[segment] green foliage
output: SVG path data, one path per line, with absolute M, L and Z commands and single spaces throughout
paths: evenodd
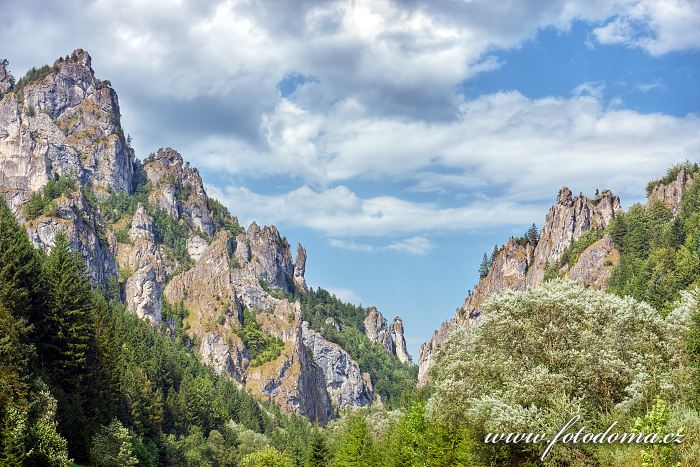
M 360 412 L 357 412 L 346 415 L 345 425 L 339 440 L 336 441 L 333 458 L 333 467 L 360 467 L 374 464 L 373 445 L 373 441 L 371 436 L 365 419 Z
M 491 266 L 491 263 L 488 258 L 486 253 L 484 253 L 483 256 L 482 262 L 480 263 L 479 272 L 479 277 L 483 279 L 484 278 L 488 275 L 489 270 Z
M 25 87 L 31 84 L 41 82 L 52 73 L 56 71 L 58 67 L 54 66 L 45 65 L 37 69 L 34 67 L 30 68 L 27 72 L 24 77 L 20 78 L 14 86 L 13 91 L 17 93 L 22 93 Z
M 628 295 L 646 301 L 664 312 L 668 311 L 681 290 L 700 285 L 700 184 L 697 179 L 688 185 L 683 197 L 679 214 L 675 218 L 668 207 L 658 202 L 647 208 L 637 204 L 624 214 L 617 216 L 610 226 L 610 231 L 616 246 L 622 253 L 620 265 L 616 267 L 608 284 L 608 290 L 619 295 Z
M 75 191 L 76 187 L 75 179 L 70 176 L 64 175 L 50 180 L 41 192 L 33 192 L 27 202 L 23 207 L 23 213 L 29 219 L 33 219 L 42 215 L 56 215 L 56 209 L 54 200 L 62 196 Z
M 312 328 L 318 331 L 327 339 L 338 344 L 349 353 L 352 358 L 357 362 L 362 370 L 368 372 L 371 376 L 375 393 L 379 394 L 384 402 L 390 406 L 396 405 L 404 394 L 413 391 L 417 375 L 417 367 L 404 365 L 378 344 L 372 342 L 363 334 L 364 324 L 368 309 L 342 302 L 324 289 L 319 288 L 300 292 L 297 296 L 301 302 L 302 312 L 302 319 L 309 322 Z M 325 324 L 327 317 L 332 317 L 340 326 L 341 330 L 337 331 L 335 327 Z
M 454 431 L 461 427 L 474 429 L 481 440 L 486 432 L 530 432 L 536 425 L 541 431 L 553 433 L 574 415 L 580 416 L 583 424 L 592 429 L 605 427 L 605 414 L 616 414 L 616 419 L 639 413 L 660 394 L 677 396 L 684 382 L 673 380 L 674 366 L 684 349 L 678 343 L 686 328 L 691 307 L 683 303 L 666 319 L 647 304 L 591 290 L 566 280 L 554 280 L 524 292 L 509 291 L 490 299 L 484 306 L 486 312 L 480 324 L 467 335 L 462 330 L 456 331 L 441 350 L 434 371 L 434 392 L 428 404 L 429 419 Z M 552 462 L 591 455 L 573 446 L 559 446 L 552 454 Z M 539 445 L 531 449 L 522 445 L 509 447 L 508 458 L 536 459 L 541 454 Z
M 272 447 L 270 447 L 248 455 L 244 457 L 240 465 L 242 467 L 294 467 L 293 461 Z
M 128 429 L 123 426 L 118 420 L 114 420 L 113 422 L 103 428 L 94 435 L 92 442 L 91 455 L 95 466 L 111 467 L 134 466 L 138 464 L 138 459 L 133 455 L 132 436 Z
M 239 224 L 237 219 L 229 213 L 228 209 L 217 200 L 210 197 L 208 200 L 208 207 L 212 214 L 215 229 L 227 231 L 234 238 L 239 234 L 243 232 L 243 228 Z
M 160 208 L 151 208 L 149 211 L 153 218 L 153 229 L 156 242 L 161 243 L 167 248 L 167 250 L 178 263 L 181 271 L 187 269 L 193 262 L 189 255 L 187 248 L 187 240 L 191 233 L 191 227 L 185 220 L 176 221 L 168 214 Z
M 285 344 L 278 338 L 265 333 L 257 322 L 253 313 L 246 308 L 243 311 L 243 320 L 242 327 L 239 334 L 249 352 L 251 359 L 250 366 L 255 367 L 267 362 L 271 361 L 279 357 Z
M 323 434 L 317 427 L 313 432 L 310 443 L 304 466 L 307 467 L 325 467 L 328 465 L 330 458 L 330 452 Z
M 647 196 L 650 196 L 656 186 L 669 184 L 676 179 L 681 170 L 685 170 L 690 175 L 694 174 L 700 171 L 700 168 L 697 163 L 692 162 L 687 159 L 684 163 L 675 164 L 669 168 L 665 176 L 660 179 L 649 182 L 646 187 L 646 192 Z
M 657 397 L 654 406 L 642 417 L 637 418 L 634 426 L 635 432 L 648 434 L 655 433 L 663 434 L 668 433 L 669 410 L 668 403 L 663 399 Z M 644 447 L 641 451 L 642 467 L 666 467 L 679 465 L 675 463 L 676 451 L 676 445 L 672 444 L 652 444 L 654 445 Z

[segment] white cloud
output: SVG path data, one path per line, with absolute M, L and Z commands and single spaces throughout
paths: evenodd
M 586 96 L 590 96 L 594 97 L 599 100 L 603 99 L 605 87 L 605 83 L 598 81 L 596 82 L 585 82 L 575 87 L 572 92 L 572 95 L 578 97 Z
M 639 0 L 618 3 L 620 7 L 613 18 L 593 31 L 598 42 L 605 44 L 620 44 L 636 48 L 640 48 L 653 55 L 660 55 L 675 51 L 700 48 L 700 3 L 696 0 Z
M 416 255 L 424 255 L 434 248 L 434 244 L 429 240 L 420 236 L 416 236 L 403 240 L 393 242 L 387 246 L 387 249 L 395 251 L 404 252 Z
M 661 79 L 657 79 L 650 82 L 644 83 L 640 83 L 636 86 L 641 92 L 645 94 L 654 90 L 663 90 L 667 89 L 666 86 Z
M 329 240 L 329 244 L 334 247 L 351 251 L 363 252 L 392 251 L 407 253 L 420 256 L 424 255 L 433 249 L 435 246 L 431 241 L 424 237 L 418 236 L 395 241 L 385 245 L 375 245 L 354 240 L 338 239 L 334 238 Z
M 370 116 L 354 102 L 338 102 L 330 112 L 322 114 L 296 109 L 288 101 L 267 118 L 266 138 L 274 143 L 269 151 L 254 153 L 234 141 L 218 140 L 191 148 L 190 153 L 205 155 L 198 162 L 213 169 L 222 169 L 251 176 L 286 174 L 302 178 L 311 186 L 323 188 L 357 178 L 372 180 L 392 179 L 416 182 L 412 190 L 425 192 L 438 191 L 443 187 L 471 192 L 484 186 L 501 190 L 504 196 L 520 200 L 550 200 L 562 183 L 589 192 L 603 184 L 622 193 L 641 193 L 647 180 L 663 172 L 670 163 L 700 152 L 700 116 L 692 114 L 679 118 L 661 114 L 645 114 L 623 109 L 613 102 L 608 105 L 592 94 L 600 94 L 600 86 L 587 83 L 587 94 L 581 90 L 569 98 L 530 99 L 517 92 L 504 92 L 487 95 L 461 103 L 458 120 L 450 122 L 428 123 Z M 349 195 L 346 200 L 359 210 L 362 202 Z M 325 194 L 338 193 L 343 188 L 333 188 Z
M 446 207 L 433 203 L 417 203 L 391 196 L 382 196 L 362 199 L 345 186 L 341 186 L 316 191 L 305 185 L 282 195 L 263 195 L 242 187 L 230 186 L 222 190 L 212 187 L 207 188 L 213 196 L 225 202 L 246 224 L 254 220 L 263 224 L 292 224 L 314 229 L 336 239 L 359 237 L 376 237 L 427 232 L 462 231 L 495 226 L 525 224 L 542 215 L 544 206 L 500 200 L 480 201 L 456 208 Z M 385 247 L 397 251 L 404 251 L 416 254 L 428 251 L 430 247 L 427 239 L 414 238 L 393 243 Z M 364 251 L 369 251 L 376 247 L 367 244 L 336 240 L 333 246 Z
M 334 295 L 342 301 L 347 303 L 360 304 L 365 302 L 362 297 L 352 290 L 347 288 L 341 288 L 322 286 L 325 290 Z

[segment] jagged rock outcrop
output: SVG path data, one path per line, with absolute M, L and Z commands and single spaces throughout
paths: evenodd
M 399 316 L 396 316 L 393 322 L 390 326 L 395 345 L 395 350 L 394 354 L 403 364 L 412 364 L 412 359 L 407 350 L 404 332 L 404 326 L 403 322 Z
M 194 227 L 202 233 L 210 237 L 214 234 L 214 225 L 211 211 L 208 206 L 208 197 L 204 189 L 201 177 L 197 169 L 184 162 L 182 156 L 175 150 L 168 148 L 159 150 L 144 162 L 144 169 L 152 187 L 149 196 L 149 200 L 162 209 L 175 220 L 185 218 Z
M 123 271 L 127 271 L 128 276 L 125 282 L 125 303 L 128 308 L 136 313 L 139 317 L 148 321 L 154 325 L 159 325 L 162 320 L 162 296 L 164 285 L 166 281 L 166 270 L 161 252 L 156 244 L 153 232 L 152 219 L 147 215 L 143 206 L 139 205 L 132 219 L 131 227 L 128 233 L 132 245 L 120 244 L 118 250 L 118 258 L 119 264 Z
M 134 155 L 125 138 L 120 123 L 120 112 L 117 95 L 108 82 L 96 79 L 89 54 L 78 48 L 67 60 L 61 59 L 54 64 L 30 73 L 16 84 L 6 69 L 6 60 L 0 67 L 0 89 L 4 89 L 0 105 L 0 192 L 20 221 L 25 221 L 21 208 L 33 192 L 40 190 L 54 177 L 64 175 L 72 177 L 81 185 L 91 187 L 99 196 L 109 190 L 130 192 L 132 183 Z M 42 216 L 25 224 L 35 245 L 47 249 L 60 229 L 68 233 L 73 247 L 84 256 L 92 284 L 106 286 L 109 277 L 116 277 L 116 264 L 111 251 L 100 238 L 105 236 L 100 215 L 87 203 L 82 195 L 76 193 L 55 201 L 58 205 L 57 214 L 53 216 Z
M 370 405 L 373 399 L 373 394 L 371 383 L 367 385 L 368 375 L 363 375 L 357 363 L 351 359 L 348 353 L 339 346 L 326 340 L 317 332 L 311 329 L 307 322 L 302 322 L 302 332 L 304 344 L 310 351 L 316 364 L 320 367 L 325 377 L 327 391 L 334 406 L 342 411 L 352 407 Z
M 78 48 L 68 60 L 57 61 L 53 66 L 40 69 L 14 85 L 11 92 L 5 94 L 0 104 L 0 185 L 3 194 L 16 214 L 32 192 L 41 189 L 53 175 L 72 175 L 83 184 L 90 184 L 97 190 L 131 191 L 134 155 L 124 136 L 120 123 L 120 113 L 117 95 L 108 82 L 96 79 L 89 54 Z
M 619 264 L 620 256 L 618 250 L 614 247 L 612 238 L 608 233 L 604 237 L 590 245 L 588 248 L 581 253 L 576 263 L 568 272 L 569 277 L 573 280 L 581 283 L 588 287 L 599 289 L 603 288 L 612 274 L 613 268 Z
M 60 197 L 54 201 L 56 208 L 52 216 L 42 215 L 25 223 L 25 227 L 33 244 L 47 253 L 55 242 L 56 235 L 60 232 L 65 233 L 69 240 L 73 250 L 78 252 L 85 259 L 87 272 L 93 286 L 107 285 L 109 278 L 117 278 L 117 267 L 113 253 L 105 241 L 100 238 L 100 234 L 104 229 L 103 221 L 99 213 L 92 210 L 80 189 Z
M 646 206 L 650 207 L 656 202 L 660 202 L 669 207 L 675 216 L 680 212 L 681 206 L 682 196 L 687 186 L 693 179 L 693 175 L 688 173 L 685 168 L 681 168 L 674 180 L 667 184 L 657 183 L 649 193 Z
M 492 295 L 507 289 L 521 290 L 539 285 L 544 278 L 544 272 L 546 267 L 557 263 L 568 246 L 585 232 L 594 229 L 602 229 L 622 210 L 619 197 L 606 190 L 592 200 L 583 195 L 573 197 L 571 190 L 564 186 L 559 192 L 554 205 L 548 210 L 538 243 L 534 247 L 529 243 L 522 244 L 511 238 L 497 253 L 486 277 L 479 280 L 473 291 L 467 296 L 462 307 L 458 309 L 454 317 L 446 322 L 432 335 L 430 340 L 420 346 L 418 384 L 423 385 L 427 382 L 430 368 L 442 343 L 447 339 L 456 326 L 470 327 L 479 319 L 481 312 L 481 305 Z M 587 256 L 581 255 L 588 265 L 581 265 L 575 272 L 577 276 L 590 282 L 599 282 L 593 278 L 594 273 L 607 274 L 606 258 L 609 252 L 603 256 L 603 266 L 597 267 L 601 249 L 590 250 Z
M 0 97 L 11 90 L 14 84 L 14 78 L 11 74 L 7 69 L 7 65 L 10 63 L 5 59 L 0 59 Z
M 621 209 L 619 197 L 606 190 L 601 193 L 597 199 L 591 200 L 581 194 L 574 198 L 570 189 L 563 187 L 560 191 L 556 201 L 547 214 L 538 244 L 535 248 L 532 268 L 528 271 L 527 278 L 528 287 L 532 287 L 541 283 L 544 277 L 544 271 L 547 265 L 557 263 L 565 249 L 583 233 L 592 229 L 603 229 Z
M 408 364 L 412 362 L 411 356 L 407 353 L 404 331 L 403 321 L 397 316 L 390 325 L 380 312 L 374 307 L 370 307 L 367 316 L 364 321 L 364 332 L 370 341 L 377 343 L 383 347 L 403 363 Z
M 262 281 L 267 286 L 287 292 L 293 292 L 294 266 L 289 243 L 280 234 L 275 226 L 265 226 L 261 228 L 254 221 L 245 233 L 239 234 L 236 239 L 236 246 L 235 255 L 242 269 L 250 275 Z
M 294 270 L 294 281 L 301 290 L 306 290 L 305 276 L 305 269 L 307 257 L 307 252 L 305 248 L 299 243 L 297 246 L 297 250 L 295 259 Z
M 377 343 L 394 355 L 395 349 L 394 343 L 386 320 L 376 307 L 370 307 L 368 314 L 364 321 L 365 334 L 370 341 Z

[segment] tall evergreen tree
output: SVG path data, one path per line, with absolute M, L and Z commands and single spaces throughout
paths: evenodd
M 90 285 L 86 278 L 84 261 L 70 250 L 69 242 L 65 234 L 59 233 L 48 257 L 45 262 L 44 273 L 48 296 L 45 313 L 41 324 L 44 332 L 43 340 L 46 344 L 44 351 L 44 362 L 53 374 L 54 378 L 67 392 L 79 388 L 86 372 L 87 355 L 91 338 L 91 308 L 92 302 Z
M 537 228 L 535 224 L 533 223 L 526 233 L 526 237 L 527 237 L 529 243 L 534 246 L 538 243 L 539 239 L 539 233 Z
M 479 268 L 479 274 L 480 278 L 485 278 L 488 274 L 490 266 L 490 262 L 489 261 L 486 253 L 484 253 L 482 261 Z
M 328 465 L 329 457 L 329 450 L 326 444 L 323 433 L 317 428 L 312 433 L 309 449 L 307 455 L 305 466 L 308 467 L 325 467 Z
M 43 294 L 40 280 L 41 266 L 39 256 L 31 244 L 25 231 L 18 223 L 4 200 L 0 196 L 0 304 L 4 305 L 13 316 L 29 318 L 41 307 Z

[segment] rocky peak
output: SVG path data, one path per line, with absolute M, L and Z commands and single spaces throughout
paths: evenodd
M 412 360 L 407 351 L 404 333 L 404 328 L 402 320 L 397 316 L 390 325 L 382 314 L 378 311 L 376 307 L 370 307 L 367 316 L 364 321 L 364 330 L 365 334 L 370 341 L 377 343 L 397 358 L 403 363 L 410 364 Z
M 648 208 L 656 202 L 660 202 L 669 207 L 675 216 L 680 212 L 682 197 L 687 185 L 692 181 L 695 174 L 689 173 L 684 166 L 678 172 L 675 178 L 667 184 L 659 183 L 654 186 L 652 190 L 648 193 L 647 204 Z
M 555 264 L 569 245 L 580 237 L 583 233 L 592 229 L 603 229 L 621 209 L 619 197 L 606 190 L 601 193 L 596 199 L 592 200 L 581 194 L 573 198 L 570 188 L 563 187 L 558 194 L 556 202 L 547 213 L 538 244 L 535 248 L 532 266 L 528 272 L 527 283 L 530 287 L 538 285 L 544 279 L 544 271 L 548 264 Z
M 11 90 L 14 84 L 14 78 L 11 74 L 7 69 L 7 65 L 9 64 L 9 61 L 5 59 L 0 59 L 0 97 Z
M 92 185 L 96 191 L 130 191 L 133 174 L 134 153 L 126 141 L 120 122 L 120 112 L 117 95 L 108 83 L 95 78 L 87 52 L 77 49 L 70 60 L 59 59 L 54 65 L 32 70 L 12 87 L 12 91 L 5 94 L 0 103 L 0 167 L 2 174 L 0 189 L 16 214 L 33 191 L 41 189 L 55 175 L 71 175 L 81 183 Z M 5 75 L 4 84 L 11 80 L 3 64 L 1 74 Z
M 294 268 L 294 281 L 297 285 L 297 286 L 303 290 L 306 290 L 306 285 L 304 276 L 307 257 L 307 253 L 305 248 L 298 242 L 297 247 Z
M 208 206 L 208 197 L 204 189 L 203 182 L 197 169 L 184 162 L 180 153 L 170 148 L 165 148 L 148 157 L 144 163 L 144 169 L 152 187 L 149 200 L 162 209 L 175 220 L 182 218 L 186 219 L 191 225 L 202 233 L 211 237 L 214 233 L 214 225 L 211 212 Z
M 245 233 L 239 234 L 236 240 L 236 246 L 235 255 L 242 268 L 247 270 L 254 277 L 265 282 L 269 287 L 287 292 L 293 292 L 294 270 L 290 246 L 286 238 L 282 237 L 275 226 L 265 226 L 261 228 L 257 223 L 252 222 Z M 305 267 L 305 254 L 301 254 L 304 261 Z

